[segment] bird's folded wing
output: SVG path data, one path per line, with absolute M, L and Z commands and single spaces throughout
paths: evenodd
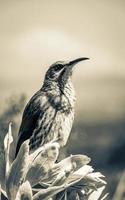
M 45 138 L 50 128 L 50 124 L 52 123 L 55 113 L 55 109 L 51 106 L 49 104 L 48 99 L 45 93 L 41 91 L 38 91 L 31 99 L 27 105 L 25 109 L 23 114 L 21 126 L 20 127 L 18 141 L 16 151 L 16 156 L 22 143 L 26 140 L 32 137 L 33 138 L 33 142 L 35 142 L 36 137 L 40 132 L 41 136 L 40 135 L 41 139 L 43 135 L 44 139 Z

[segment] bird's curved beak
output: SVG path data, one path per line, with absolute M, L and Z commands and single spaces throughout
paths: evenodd
M 90 59 L 86 57 L 80 57 L 82 58 L 78 58 L 72 61 L 68 62 L 67 66 L 73 66 L 82 61 Z

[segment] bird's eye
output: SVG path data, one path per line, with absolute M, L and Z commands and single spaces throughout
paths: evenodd
M 64 67 L 62 64 L 58 64 L 54 66 L 54 71 L 58 72 L 59 71 Z

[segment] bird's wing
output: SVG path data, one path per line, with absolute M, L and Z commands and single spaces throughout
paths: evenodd
M 26 140 L 30 138 L 30 149 L 34 149 L 38 147 L 44 143 L 44 141 L 50 130 L 56 115 L 56 110 L 51 104 L 48 100 L 48 98 L 44 92 L 40 91 L 33 96 L 27 105 L 24 111 L 22 121 L 19 132 L 18 143 L 17 142 L 16 156 L 18 152 L 22 143 Z
M 48 135 L 49 134 L 50 139 L 48 140 L 54 139 L 53 138 L 53 136 L 51 139 L 51 134 L 54 135 L 51 133 L 50 135 L 50 129 L 53 133 L 52 127 L 54 127 L 54 121 L 56 117 L 57 110 L 55 106 L 51 106 L 53 105 L 47 100 L 49 99 L 46 99 L 46 103 L 42 106 L 41 113 L 37 121 L 36 126 L 30 139 L 30 150 L 38 148 L 39 146 L 44 144 L 45 140 Z
M 16 150 L 16 156 L 18 152 L 20 148 L 20 147 L 23 142 L 31 137 L 35 128 L 38 123 L 39 117 L 42 117 L 43 113 L 43 109 L 42 109 L 47 102 L 47 98 L 46 98 L 45 94 L 39 91 L 31 98 L 31 99 L 25 108 L 23 115 L 21 124 L 19 132 L 17 145 Z

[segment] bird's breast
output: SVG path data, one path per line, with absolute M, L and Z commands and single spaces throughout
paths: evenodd
M 70 85 L 66 85 L 65 90 L 64 88 L 63 94 L 53 95 L 49 98 L 50 102 L 50 104 L 54 109 L 56 113 L 55 117 L 52 124 L 50 132 L 47 137 L 46 140 L 49 141 L 53 139 L 61 138 L 60 143 L 61 146 L 64 146 L 66 143 L 70 134 L 74 118 L 74 107 L 76 98 L 75 97 L 75 92 L 72 86 Z
M 67 83 L 64 89 L 63 94 L 64 94 L 62 100 L 62 105 L 65 105 L 67 101 L 67 105 L 68 103 L 70 108 L 71 107 L 73 110 L 74 108 L 74 106 L 76 101 L 76 97 L 74 88 L 71 81 L 67 82 Z
M 75 92 L 72 90 L 68 88 L 65 88 L 65 89 L 64 93 L 59 94 L 49 93 L 48 98 L 48 100 L 51 106 L 57 111 L 59 111 L 63 113 L 68 114 L 74 109 L 75 101 L 76 100 L 75 97 Z
M 49 132 L 49 133 L 46 138 L 46 142 L 53 140 L 59 139 L 59 142 L 61 146 L 64 146 L 66 144 L 71 131 L 72 126 L 74 118 L 74 109 L 73 109 L 69 111 L 71 112 L 70 113 L 62 112 L 62 110 L 61 110 L 57 112 L 56 113 L 55 118 L 53 120 L 51 128 Z

